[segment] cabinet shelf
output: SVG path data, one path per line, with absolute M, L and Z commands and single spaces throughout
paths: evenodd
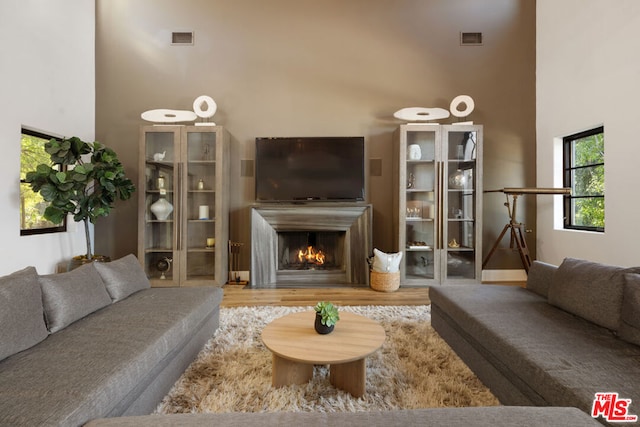
M 147 189 L 144 191 L 148 194 L 159 194 L 161 190 L 157 189 Z M 173 194 L 174 192 L 174 191 L 169 189 L 165 189 L 166 194 Z
M 429 246 L 409 246 L 405 249 L 408 250 L 406 251 L 413 252 L 432 251 L 434 250 Z
M 475 160 L 455 159 L 449 159 L 448 162 L 451 165 L 455 165 L 455 168 L 463 170 L 472 169 L 475 167 Z
M 406 189 L 406 192 L 409 193 L 415 193 L 434 192 L 434 189 Z
M 156 247 L 152 247 L 150 248 L 146 248 L 145 251 L 147 253 L 171 253 L 173 250 L 173 248 L 164 248 Z
M 167 161 L 157 161 L 150 159 L 148 159 L 144 162 L 148 165 L 154 165 L 164 167 L 169 169 L 173 169 L 174 165 L 173 162 Z
M 475 248 L 467 247 L 457 247 L 453 248 L 451 247 L 447 247 L 447 251 L 450 252 L 471 252 L 475 250 Z

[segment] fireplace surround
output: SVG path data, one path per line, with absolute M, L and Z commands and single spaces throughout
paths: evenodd
M 372 247 L 371 229 L 372 219 L 371 205 L 355 203 L 329 203 L 315 202 L 306 204 L 266 204 L 253 207 L 251 213 L 251 287 L 271 288 L 276 287 L 342 286 L 368 286 L 368 265 L 367 258 L 371 255 Z M 322 263 L 317 259 L 323 258 Z

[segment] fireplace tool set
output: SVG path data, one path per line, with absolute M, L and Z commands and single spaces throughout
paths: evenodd
M 249 283 L 245 280 L 241 280 L 239 272 L 239 256 L 241 249 L 244 244 L 239 242 L 234 242 L 230 240 L 229 243 L 229 277 L 228 284 L 246 285 Z

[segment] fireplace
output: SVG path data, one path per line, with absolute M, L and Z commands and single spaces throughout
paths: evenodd
M 252 241 L 251 245 L 252 287 L 305 286 L 368 286 L 368 267 L 367 258 L 371 252 L 371 209 L 369 205 L 355 204 L 313 204 L 307 205 L 283 205 L 256 207 L 252 208 Z

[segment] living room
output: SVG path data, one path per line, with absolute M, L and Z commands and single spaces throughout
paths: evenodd
M 606 135 L 606 233 L 580 232 L 562 229 L 562 200 L 554 196 L 523 196 L 518 218 L 532 231 L 527 236 L 533 258 L 557 265 L 567 256 L 622 266 L 639 264 L 630 242 L 640 235 L 640 225 L 627 219 L 640 203 L 634 199 L 632 161 L 640 152 L 629 124 L 634 122 L 639 60 L 633 57 L 640 8 L 634 0 L 619 1 L 615 8 L 595 0 L 476 0 L 336 1 L 322 2 L 279 0 L 266 6 L 256 0 L 233 2 L 197 0 L 182 2 L 143 0 L 57 1 L 28 0 L 0 5 L 3 22 L 0 32 L 6 41 L 2 55 L 4 115 L 0 121 L 0 134 L 7 150 L 1 175 L 10 183 L 19 175 L 20 127 L 27 126 L 60 135 L 99 141 L 115 149 L 132 179 L 137 183 L 139 134 L 142 112 L 156 108 L 190 109 L 195 97 L 209 94 L 219 106 L 213 120 L 231 133 L 230 239 L 244 243 L 239 270 L 250 270 L 250 208 L 254 201 L 254 176 L 243 174 L 242 165 L 254 160 L 255 137 L 290 136 L 364 135 L 368 160 L 380 161 L 381 174 L 367 177 L 367 202 L 373 206 L 373 245 L 385 251 L 393 250 L 392 203 L 392 134 L 401 122 L 393 118 L 394 111 L 411 106 L 447 108 L 454 97 L 464 94 L 474 97 L 476 108 L 468 119 L 484 126 L 484 188 L 561 186 L 561 137 L 604 124 Z M 68 232 L 20 237 L 18 185 L 6 187 L 0 214 L 5 242 L 1 250 L 3 275 L 33 264 L 41 274 L 54 273 L 59 264 L 84 251 L 82 227 L 70 225 Z M 118 203 L 111 216 L 99 221 L 94 230 L 96 251 L 116 259 L 136 252 L 138 207 L 135 199 Z M 483 205 L 483 251 L 485 255 L 507 220 L 500 195 L 486 193 Z M 483 273 L 484 280 L 509 280 L 525 278 L 517 253 L 500 252 Z M 172 46 L 169 39 L 171 31 L 194 31 L 194 45 Z M 482 45 L 460 46 L 460 32 L 482 32 Z
M 633 181 L 627 159 L 634 158 L 633 132 L 623 125 L 630 122 L 634 64 L 624 53 L 631 45 L 627 35 L 635 19 L 634 8 L 599 11 L 599 5 L 516 1 L 460 2 L 449 5 L 445 2 L 362 5 L 327 5 L 311 13 L 302 5 L 289 9 L 287 2 L 271 4 L 273 17 L 250 2 L 232 6 L 210 4 L 211 14 L 201 13 L 203 5 L 152 7 L 143 2 L 37 5 L 12 6 L 7 15 L 20 17 L 2 27 L 7 34 L 15 34 L 12 26 L 32 21 L 34 29 L 6 48 L 4 92 L 12 107 L 3 118 L 0 130 L 5 141 L 18 141 L 22 124 L 57 134 L 99 140 L 115 149 L 135 183 L 140 112 L 155 108 L 189 109 L 197 95 L 211 95 L 219 105 L 214 121 L 228 129 L 234 139 L 232 151 L 231 240 L 249 242 L 248 207 L 254 200 L 253 178 L 240 176 L 240 161 L 253 158 L 253 140 L 258 136 L 365 135 L 369 159 L 382 159 L 382 176 L 368 177 L 368 202 L 374 206 L 374 247 L 391 250 L 391 135 L 399 123 L 391 114 L 405 106 L 446 107 L 456 95 L 470 94 L 477 104 L 470 119 L 485 126 L 484 188 L 558 186 L 556 138 L 605 123 L 607 136 L 607 189 L 607 228 L 606 233 L 571 233 L 558 226 L 557 200 L 552 197 L 524 197 L 519 217 L 532 231 L 528 238 L 533 257 L 558 264 L 566 255 L 631 266 L 636 258 L 625 245 L 639 227 L 625 218 L 637 203 L 625 195 Z M 64 259 L 82 252 L 83 238 L 81 230 L 61 234 L 20 237 L 16 231 L 17 189 L 6 191 L 3 207 L 4 274 L 31 263 L 49 273 Z M 137 205 L 132 200 L 120 203 L 109 218 L 99 221 L 96 230 L 96 250 L 117 257 L 136 251 L 136 233 Z M 507 219 L 500 196 L 484 195 L 484 254 Z M 197 41 L 193 46 L 156 46 L 173 30 L 193 30 Z M 501 253 L 490 265 L 491 270 L 520 270 L 519 257 Z M 460 31 L 483 31 L 483 46 L 459 46 Z M 7 178 L 17 175 L 19 148 L 10 144 L 4 172 Z M 599 31 L 576 33 L 567 29 L 597 18 Z M 10 58 L 22 58 L 34 66 L 15 68 Z M 241 253 L 241 270 L 249 270 L 249 251 Z M 596 52 L 603 54 L 605 61 L 588 61 Z M 305 37 L 289 35 L 304 28 Z M 311 16 L 314 24 L 301 24 Z

